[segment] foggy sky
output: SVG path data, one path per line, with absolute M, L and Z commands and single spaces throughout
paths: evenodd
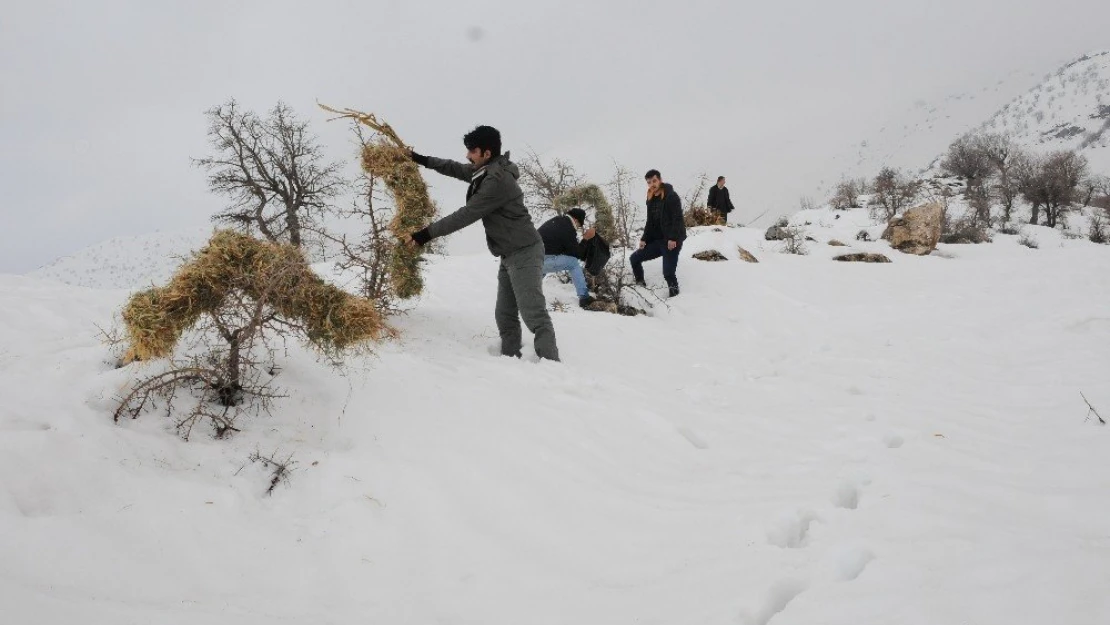
M 493 2 L 199 1 L 186 3 L 92 0 L 85 2 L 9 2 L 0 3 L 0 180 L 3 184 L 0 272 L 23 272 L 113 236 L 203 226 L 225 201 L 207 192 L 203 174 L 189 160 L 208 154 L 203 111 L 232 97 L 260 113 L 282 99 L 310 122 L 333 158 L 355 162 L 348 126 L 327 122 L 315 102 L 376 112 L 423 153 L 462 159 L 461 135 L 479 123 L 501 129 L 506 149 L 568 159 L 596 183 L 609 178 L 614 160 L 637 172 L 657 167 L 681 192 L 699 172 L 726 176 L 741 215 L 791 210 L 828 170 L 830 157 L 876 129 L 877 121 L 915 102 L 977 87 L 1016 69 L 1047 73 L 1069 58 L 1109 46 L 1110 3 L 1101 0 L 904 2 L 859 0 L 835 2 Z M 462 204 L 465 185 L 430 176 L 434 196 L 445 211 Z

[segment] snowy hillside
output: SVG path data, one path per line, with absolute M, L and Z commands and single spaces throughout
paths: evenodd
M 1061 68 L 1035 87 L 1004 107 L 977 130 L 1010 134 L 1020 144 L 1039 152 L 1068 149 L 1077 150 L 1089 159 L 1093 171 L 1103 173 L 1110 172 L 1110 50 L 1087 55 Z
M 192 230 L 154 233 L 132 237 L 117 237 L 66 256 L 27 274 L 32 277 L 50 279 L 72 285 L 100 289 L 126 289 L 145 288 L 151 284 L 164 282 L 181 263 L 181 259 L 204 244 L 211 235 L 211 227 Z
M 988 116 L 1037 83 L 1037 76 L 1028 72 L 1011 72 L 992 83 L 975 90 L 951 94 L 939 98 L 918 100 L 909 109 L 897 112 L 878 122 L 874 132 L 836 157 L 834 170 L 841 176 L 873 176 L 885 165 L 916 172 L 924 167 L 956 137 L 976 127 Z M 829 193 L 839 178 L 823 181 L 822 193 Z
M 745 624 L 976 623 L 1093 625 L 1110 622 L 1109 430 L 1089 421 L 1079 391 L 1110 413 L 1107 247 L 1058 238 L 1032 251 L 1003 236 L 989 246 L 943 246 L 938 255 L 912 258 L 879 244 L 849 241 L 856 250 L 887 252 L 892 264 L 833 263 L 827 238 L 849 238 L 865 221 L 857 213 L 814 212 L 794 218 L 811 224 L 810 256 L 784 256 L 755 229 L 699 230 L 687 243 L 679 269 L 684 294 L 642 318 L 572 310 L 553 314 L 564 363 L 493 358 L 496 260 L 486 255 L 429 258 L 426 297 L 397 323 L 404 335 L 340 377 L 310 354 L 292 347 L 274 381 L 291 396 L 276 403 L 272 416 L 250 418 L 230 440 L 178 440 L 166 418 L 153 413 L 117 426 L 109 418 L 116 399 L 143 364 L 114 370 L 93 326 L 107 324 L 128 291 L 85 289 L 31 277 L 0 275 L 0 602 L 4 624 L 229 623 L 666 623 Z M 291 481 L 266 498 L 267 472 L 247 459 L 255 451 L 294 459 Z M 91 255 L 67 270 L 90 284 L 114 282 Z M 150 262 L 150 252 L 116 248 L 118 268 Z M 548 279 L 548 298 L 572 303 L 572 288 Z M 696 262 L 689 254 L 713 247 L 730 261 Z M 737 243 L 757 255 L 758 265 L 736 261 Z M 663 284 L 656 262 L 647 281 Z

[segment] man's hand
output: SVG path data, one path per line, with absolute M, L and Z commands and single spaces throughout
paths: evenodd
M 673 240 L 668 240 L 667 245 L 668 250 L 674 250 L 677 246 L 677 242 Z
M 640 240 L 639 244 L 638 249 L 642 250 L 643 249 L 646 247 L 646 243 L 644 240 Z
M 587 230 L 583 233 L 583 238 L 587 240 L 592 238 L 595 236 L 596 232 L 595 228 L 592 228 L 592 227 Z
M 432 238 L 428 231 L 428 227 L 403 237 L 403 243 L 411 248 L 414 248 L 422 246 L 429 242 Z

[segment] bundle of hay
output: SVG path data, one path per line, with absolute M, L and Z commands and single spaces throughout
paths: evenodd
M 721 215 L 718 211 L 701 206 L 691 206 L 684 214 L 684 225 L 689 228 L 701 226 L 719 226 L 725 223 Z
M 595 213 L 595 222 L 594 226 L 599 234 L 608 241 L 616 241 L 618 233 L 612 208 L 602 190 L 595 183 L 575 186 L 554 199 L 554 207 L 560 214 L 564 214 L 568 210 L 578 206 L 585 205 L 593 208 Z
M 426 227 L 433 219 L 436 213 L 436 206 L 429 197 L 428 190 L 417 165 L 409 157 L 410 148 L 399 137 L 389 124 L 379 121 L 374 114 L 361 112 L 351 109 L 337 110 L 321 104 L 320 107 L 343 118 L 353 119 L 371 128 L 377 133 L 374 139 L 364 145 L 361 156 L 361 164 L 364 171 L 385 183 L 387 189 L 394 199 L 396 208 L 390 227 L 395 237 L 400 238 Z M 403 245 L 396 245 L 392 247 L 389 267 L 390 282 L 393 293 L 402 300 L 417 296 L 422 292 L 423 282 L 420 270 L 421 249 Z
M 342 349 L 369 340 L 377 340 L 394 334 L 372 302 L 355 296 L 325 282 L 310 269 L 301 251 L 292 245 L 266 242 L 237 232 L 224 230 L 216 232 L 207 245 L 177 271 L 166 286 L 149 289 L 133 295 L 122 312 L 130 347 L 126 361 L 169 357 L 183 333 L 193 327 L 203 314 L 217 314 L 232 291 L 241 291 L 256 301 L 266 301 L 281 317 L 300 321 L 310 342 L 323 349 Z

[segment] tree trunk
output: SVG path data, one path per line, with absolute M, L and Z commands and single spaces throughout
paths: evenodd
M 239 392 L 242 388 L 240 383 L 241 375 L 240 367 L 241 359 L 241 330 L 236 330 L 229 341 L 229 352 L 225 375 L 222 386 L 217 391 L 221 404 L 225 406 L 233 406 L 239 403 Z
M 1031 208 L 1031 217 L 1029 223 L 1032 225 L 1038 225 L 1039 217 L 1039 204 L 1034 203 Z
M 302 243 L 301 234 L 301 229 L 299 221 L 298 206 L 295 204 L 287 205 L 286 214 L 286 220 L 288 227 L 290 242 L 294 247 L 300 248 Z

